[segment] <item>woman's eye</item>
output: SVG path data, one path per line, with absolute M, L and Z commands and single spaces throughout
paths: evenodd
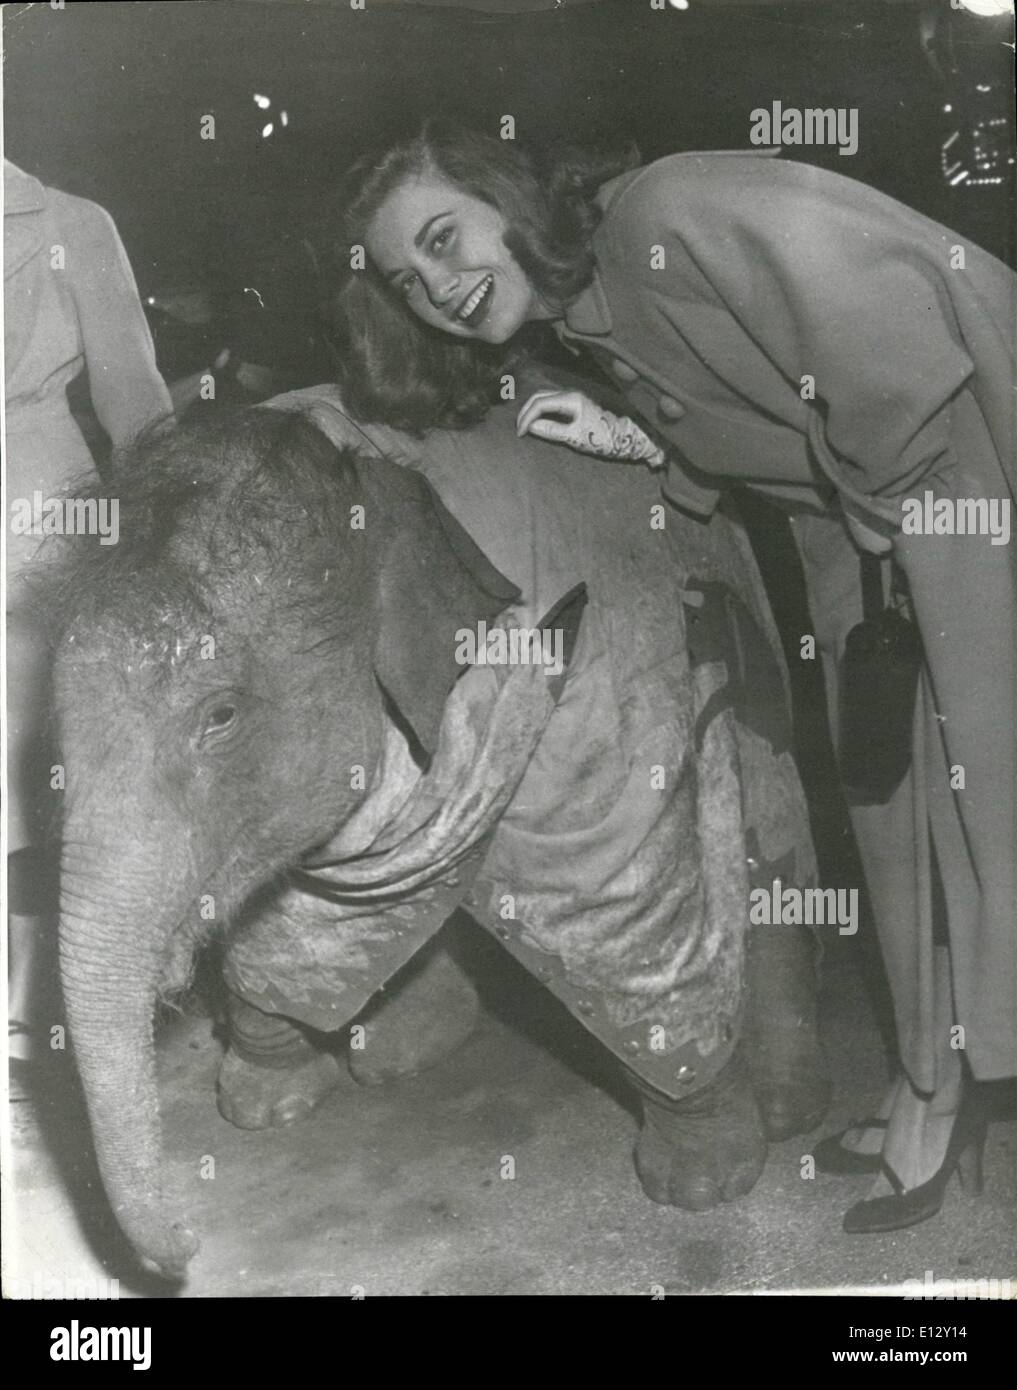
M 404 278 L 400 283 L 400 292 L 403 296 L 408 298 L 417 284 L 418 278 L 416 275 L 411 275 Z
M 430 248 L 432 253 L 442 251 L 447 244 L 452 234 L 452 227 L 448 226 L 439 230 L 432 239 Z

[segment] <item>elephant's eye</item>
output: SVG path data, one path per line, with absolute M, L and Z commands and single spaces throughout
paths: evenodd
M 222 702 L 214 706 L 207 715 L 202 732 L 203 739 L 223 734 L 230 730 L 235 725 L 237 718 L 237 707 L 229 702 Z

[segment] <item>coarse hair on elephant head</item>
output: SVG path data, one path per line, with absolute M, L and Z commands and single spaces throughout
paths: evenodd
M 69 537 L 47 583 L 47 610 L 54 615 L 54 704 L 66 786 L 62 821 L 61 968 L 69 1022 L 105 1185 L 121 1225 L 144 1262 L 166 1274 L 181 1273 L 197 1244 L 162 1193 L 152 1027 L 156 999 L 185 983 L 198 940 L 233 919 L 245 901 L 331 837 L 360 804 L 380 761 L 387 717 L 401 723 L 422 765 L 433 751 L 445 701 L 461 669 L 455 662 L 455 631 L 491 619 L 518 594 L 450 516 L 421 474 L 335 446 L 304 414 L 260 408 L 220 414 L 145 435 L 116 460 L 111 482 L 95 491 L 119 502 L 119 543 L 104 546 L 98 536 Z

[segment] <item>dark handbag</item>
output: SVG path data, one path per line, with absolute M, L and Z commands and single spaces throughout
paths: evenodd
M 839 725 L 838 756 L 843 784 L 851 804 L 883 804 L 890 798 L 911 767 L 912 734 L 918 679 L 923 657 L 921 640 L 916 626 L 902 610 L 904 577 L 894 568 L 894 586 L 889 607 L 884 605 L 880 558 L 866 554 L 860 559 L 864 619 L 848 633 L 839 671 Z

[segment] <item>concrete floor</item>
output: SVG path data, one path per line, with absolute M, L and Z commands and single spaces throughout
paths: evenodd
M 895 1284 L 933 1272 L 937 1279 L 1017 1278 L 1017 1109 L 1011 1089 L 992 1088 L 995 1115 L 986 1156 L 987 1191 L 970 1199 L 953 1183 L 938 1219 L 887 1236 L 847 1237 L 839 1230 L 842 1211 L 865 1192 L 866 1178 L 800 1177 L 808 1137 L 772 1147 L 764 1175 L 749 1198 L 709 1214 L 694 1215 L 652 1205 L 641 1193 L 630 1158 L 637 1122 L 611 1078 L 598 1044 L 508 958 L 486 945 L 477 950 L 489 1008 L 478 1034 L 445 1064 L 425 1076 L 380 1089 L 361 1089 L 344 1073 L 341 1087 L 307 1123 L 287 1130 L 243 1133 L 219 1118 L 212 1089 L 220 1052 L 207 1016 L 177 1018 L 161 1035 L 162 1094 L 171 1165 L 187 1189 L 190 1213 L 204 1243 L 178 1296 L 392 1295 L 624 1293 L 827 1289 Z M 66 1056 L 57 1053 L 56 1072 L 43 1106 L 11 1106 L 15 1165 L 8 1186 L 5 1279 L 119 1277 L 121 1296 L 165 1294 L 166 1286 L 132 1273 L 98 1184 L 83 1113 Z M 857 939 L 837 938 L 827 949 L 823 1013 L 838 1098 L 822 1134 L 867 1111 L 887 1078 L 885 1053 Z M 504 1156 L 514 1157 L 515 1178 L 501 1177 Z M 206 1156 L 214 1157 L 214 1179 L 199 1176 Z

